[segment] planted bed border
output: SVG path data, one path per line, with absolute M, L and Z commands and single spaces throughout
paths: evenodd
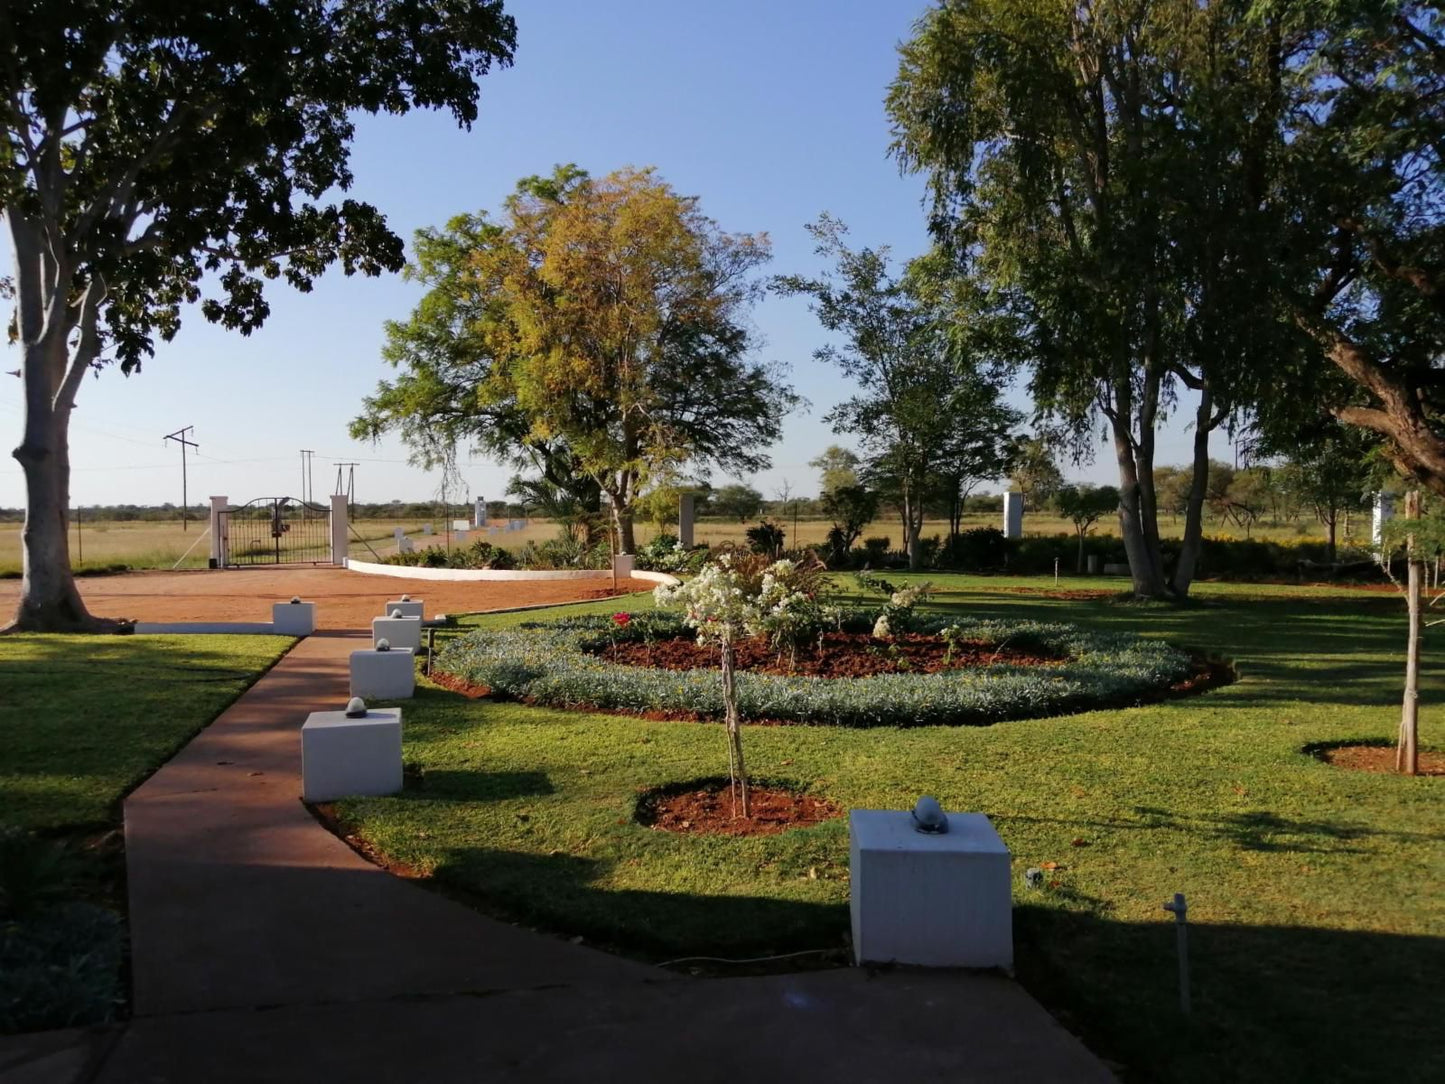
M 1056 666 L 1015 666 L 1007 663 L 927 674 L 897 673 L 850 679 L 768 675 L 744 671 L 737 675 L 738 704 L 746 720 L 854 727 L 974 725 L 1130 706 L 1164 696 L 1198 675 L 1199 659 L 1160 640 L 1057 623 L 982 621 L 933 616 L 916 621 L 915 632 L 936 635 L 951 624 L 961 629 L 961 638 L 1038 646 L 1065 658 Z M 629 666 L 605 661 L 595 652 L 614 641 L 687 634 L 679 615 L 653 613 L 620 627 L 605 616 L 581 616 L 548 623 L 530 621 L 509 629 L 478 631 L 451 641 L 439 654 L 436 667 L 471 686 L 484 687 L 499 697 L 566 709 L 613 711 L 687 719 L 720 717 L 724 708 L 716 669 L 672 670 Z M 849 620 L 867 626 L 865 615 Z

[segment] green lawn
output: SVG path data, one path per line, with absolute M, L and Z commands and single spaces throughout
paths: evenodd
M 937 607 L 973 616 L 1064 620 L 1141 632 L 1236 659 L 1242 681 L 1205 695 L 1151 706 L 969 728 L 847 730 L 800 727 L 749 728 L 745 744 L 754 775 L 808 786 L 850 808 L 907 808 L 920 793 L 934 793 L 948 809 L 988 812 L 1014 854 L 1018 974 L 1026 986 L 1133 1080 L 1445 1079 L 1445 1053 L 1437 1039 L 1445 973 L 1445 780 L 1343 772 L 1300 751 L 1311 742 L 1388 738 L 1397 723 L 1404 627 L 1401 602 L 1387 593 L 1203 584 L 1191 609 L 1051 598 L 1017 589 L 1053 583 L 933 574 Z M 339 812 L 371 845 L 500 914 L 654 959 L 700 953 L 738 956 L 842 945 L 847 930 L 847 822 L 758 839 L 682 838 L 648 830 L 631 820 L 638 789 L 726 772 L 721 728 L 478 702 L 426 688 L 406 708 L 406 756 L 425 772 L 401 797 L 343 802 Z M 1195 1015 L 1186 1023 L 1177 1015 L 1173 920 L 1160 907 L 1177 890 L 1189 895 Z M 1426 652 L 1425 744 L 1439 748 L 1441 680 Z M 1026 889 L 1022 870 L 1057 861 L 1046 889 Z M 543 615 L 471 618 L 481 627 Z M 1063 581 L 1065 590 L 1105 585 L 1094 578 Z M 609 613 L 616 601 L 571 609 Z
M 41 830 L 90 829 L 118 823 L 120 800 L 258 678 L 293 643 L 290 638 L 265 636 L 73 636 L 17 635 L 0 638 L 0 822 Z

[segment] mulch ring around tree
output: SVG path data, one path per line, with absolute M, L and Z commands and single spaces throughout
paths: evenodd
M 840 816 L 843 810 L 830 800 L 801 792 L 776 783 L 758 782 L 750 786 L 749 817 L 733 816 L 733 799 L 728 780 L 719 778 L 667 785 L 643 792 L 636 801 L 635 818 L 638 823 L 656 830 L 688 834 L 707 834 L 741 836 L 777 834 L 792 828 L 810 827 Z
M 1050 666 L 1068 660 L 1036 646 L 1024 647 L 959 640 L 952 651 L 942 636 L 902 633 L 883 641 L 865 633 L 829 632 L 823 638 L 821 652 L 813 644 L 799 652 L 795 666 L 785 652 L 781 657 L 763 638 L 753 638 L 735 644 L 736 665 L 739 670 L 769 675 L 837 678 L 902 673 L 929 673 L 1002 664 L 1021 666 Z M 718 649 L 689 637 L 651 641 L 628 641 L 604 646 L 599 657 L 620 665 L 681 671 L 713 668 L 718 665 Z
M 1306 750 L 1327 763 L 1344 769 L 1380 773 L 1395 773 L 1396 751 L 1393 744 L 1360 743 L 1344 745 L 1329 745 L 1310 748 Z M 1425 776 L 1445 777 L 1445 753 L 1434 751 L 1420 751 L 1418 755 L 1418 775 Z

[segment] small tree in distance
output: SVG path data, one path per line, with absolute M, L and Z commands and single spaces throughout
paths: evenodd
M 743 484 L 731 484 L 722 487 L 711 495 L 708 504 L 709 509 L 712 513 L 734 519 L 742 523 L 757 516 L 761 509 L 764 501 L 763 494 L 754 488 Z
M 1107 514 L 1117 511 L 1119 496 L 1117 487 L 1081 484 L 1061 486 L 1054 495 L 1054 503 L 1060 514 L 1071 521 L 1077 533 L 1078 539 L 1077 572 L 1083 573 L 1085 565 L 1085 538 L 1094 523 Z

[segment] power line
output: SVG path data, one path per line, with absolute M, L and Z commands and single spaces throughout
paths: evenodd
M 188 504 L 186 451 L 187 447 L 199 448 L 198 444 L 188 439 L 187 434 L 193 432 L 193 426 L 187 426 L 163 437 L 164 441 L 175 441 L 181 446 L 183 475 L 183 498 L 181 508 L 182 512 L 183 532 L 188 529 Z

